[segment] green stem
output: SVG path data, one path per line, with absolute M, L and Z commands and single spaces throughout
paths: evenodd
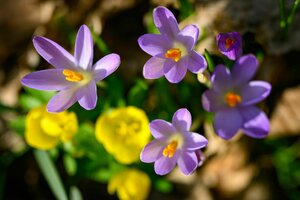
M 287 18 L 286 24 L 287 22 L 287 29 L 291 24 L 292 22 L 297 9 L 300 3 L 300 0 L 295 0 L 291 9 L 291 11 L 288 17 Z
M 49 157 L 48 153 L 45 151 L 38 150 L 34 150 L 33 152 L 36 160 L 41 170 L 55 197 L 60 200 L 68 200 L 68 198 L 64 188 L 62 182 L 56 169 L 52 161 Z
M 285 14 L 286 10 L 285 7 L 284 0 L 279 0 L 280 17 L 280 27 L 285 35 L 287 31 L 287 29 L 286 17 L 286 12 Z

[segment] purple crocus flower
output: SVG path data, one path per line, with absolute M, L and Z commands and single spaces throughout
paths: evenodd
M 77 101 L 78 101 L 81 106 L 87 110 L 95 108 L 97 100 L 97 91 L 96 82 L 100 81 L 115 71 L 120 64 L 120 57 L 116 54 L 110 54 L 105 56 L 93 65 L 92 66 L 93 58 L 93 41 L 91 33 L 89 29 L 86 25 L 82 25 L 79 30 L 76 39 L 75 50 L 74 57 L 59 45 L 56 43 L 46 38 L 39 36 L 35 36 L 33 39 L 33 43 L 36 50 L 42 57 L 55 67 L 55 69 L 49 69 L 31 73 L 22 78 L 22 84 L 28 87 L 40 90 L 59 91 L 49 102 L 46 109 L 50 112 L 61 112 L 67 109 Z
M 178 24 L 172 12 L 166 8 L 160 6 L 155 9 L 153 13 L 154 23 L 160 32 L 162 34 L 146 34 L 141 36 L 138 40 L 139 45 L 141 49 L 152 56 L 144 65 L 143 72 L 144 77 L 148 79 L 161 78 L 164 74 L 168 81 L 172 83 L 178 83 L 183 79 L 187 71 L 187 69 L 193 73 L 198 73 L 204 71 L 206 68 L 207 64 L 203 56 L 194 51 L 193 49 L 199 36 L 199 29 L 194 25 L 187 26 L 181 30 L 179 30 Z
M 187 175 L 191 174 L 197 167 L 203 159 L 200 149 L 207 145 L 207 139 L 197 133 L 189 132 L 190 127 L 192 121 L 190 112 L 187 109 L 183 108 L 176 111 L 176 112 L 173 116 L 172 123 L 167 122 L 159 119 L 155 120 L 150 123 L 150 129 L 152 134 L 155 139 L 146 145 L 142 151 L 140 157 L 141 161 L 148 163 L 155 162 L 154 168 L 156 173 L 160 175 L 164 175 L 170 172 L 174 168 L 177 163 L 182 172 Z
M 221 53 L 227 57 L 232 60 L 236 60 L 238 58 L 242 55 L 242 40 L 241 35 L 237 32 L 231 32 L 227 33 L 220 33 L 217 37 L 217 42 L 218 48 Z
M 231 71 L 223 65 L 217 65 L 211 78 L 211 88 L 203 93 L 202 99 L 202 103 L 205 110 L 215 113 L 214 124 L 214 128 L 217 134 L 224 139 L 229 140 L 236 134 L 239 129 L 242 129 L 245 134 L 251 137 L 258 138 L 263 138 L 269 133 L 269 121 L 265 113 L 253 105 L 268 97 L 271 90 L 271 85 L 264 81 L 250 81 L 256 72 L 258 65 L 257 59 L 252 55 L 244 55 L 236 61 Z

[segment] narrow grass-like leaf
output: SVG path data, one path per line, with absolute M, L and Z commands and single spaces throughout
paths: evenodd
M 215 66 L 213 61 L 207 49 L 206 48 L 204 54 L 206 61 L 207 59 L 207 63 L 209 72 L 213 72 Z
M 76 186 L 72 186 L 70 189 L 70 200 L 82 200 L 83 198 L 80 191 Z
M 45 178 L 49 185 L 49 186 L 53 193 L 56 198 L 60 200 L 68 200 L 67 195 L 64 188 L 61 180 L 57 171 L 47 152 L 39 150 L 34 150 L 34 155 L 37 162 Z

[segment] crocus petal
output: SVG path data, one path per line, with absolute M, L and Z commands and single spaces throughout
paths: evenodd
M 63 48 L 59 45 L 51 40 L 40 36 L 35 36 L 33 39 L 33 44 L 36 50 L 39 54 L 41 56 L 49 63 L 55 67 L 57 68 L 72 69 L 75 67 L 75 60 L 73 56 Z
M 184 77 L 187 71 L 186 60 L 182 59 L 179 62 L 175 63 L 175 64 L 165 75 L 165 76 L 169 82 L 173 83 L 177 83 L 181 81 Z
M 187 58 L 188 59 L 187 63 L 187 68 L 193 73 L 199 73 L 203 72 L 206 68 L 207 67 L 207 63 L 205 59 L 202 55 L 197 53 L 196 51 L 192 50 L 189 54 Z
M 199 134 L 194 132 L 189 132 L 185 131 L 184 133 L 183 131 L 183 135 L 185 139 L 185 147 L 188 150 L 195 150 L 200 149 L 206 146 L 208 142 L 206 138 Z
M 157 160 L 157 159 L 162 153 L 164 146 L 165 142 L 161 140 L 153 140 L 145 146 L 140 155 L 140 157 L 141 161 L 147 163 L 151 163 Z
M 223 98 L 224 98 L 223 96 L 213 90 L 206 90 L 202 95 L 202 105 L 205 110 L 209 112 L 216 112 L 216 111 L 221 109 L 227 107 Z
M 237 109 L 224 109 L 217 112 L 216 111 L 214 122 L 214 127 L 217 134 L 222 138 L 226 140 L 228 140 L 232 138 L 237 132 L 241 127 L 242 129 L 242 124 L 243 120 L 241 115 Z
M 91 69 L 93 58 L 93 41 L 91 33 L 89 29 L 86 25 L 82 25 L 79 30 L 77 34 L 75 46 L 75 58 L 79 67 L 85 70 L 90 69 Z
M 199 35 L 199 28 L 194 25 L 191 25 L 187 26 L 178 33 L 177 38 L 176 40 L 183 44 L 186 47 L 187 51 L 191 51 L 193 48 L 198 39 Z
M 177 150 L 172 158 L 166 157 L 165 158 L 162 154 L 155 162 L 154 167 L 156 174 L 160 175 L 164 175 L 169 173 L 175 166 L 179 155 L 179 151 Z
M 271 90 L 271 86 L 268 82 L 262 81 L 251 81 L 251 82 L 241 88 L 240 91 L 241 98 L 242 100 L 241 105 L 245 106 L 247 105 L 251 105 L 259 102 L 266 98 L 269 94 Z
M 120 65 L 121 61 L 120 62 L 120 57 L 118 54 L 112 53 L 113 54 L 109 54 L 100 59 L 99 61 L 95 63 L 93 67 L 94 75 L 94 80 L 97 82 L 102 80 L 106 77 L 113 73 Z
M 178 63 L 173 60 L 169 59 L 165 59 L 165 64 L 164 62 L 163 71 L 165 75 L 167 73 Z
M 250 55 L 245 55 L 241 57 L 237 60 L 233 66 L 232 71 L 232 79 L 235 83 L 236 84 L 242 84 L 246 83 L 250 81 L 254 75 L 257 69 L 258 65 L 258 61 L 254 55 L 248 54 Z
M 90 110 L 95 108 L 96 107 L 97 99 L 97 89 L 96 84 L 94 80 L 91 80 L 90 83 L 83 87 L 78 90 L 76 94 L 77 98 L 80 105 L 87 110 Z
M 194 152 L 183 151 L 181 155 L 178 159 L 177 162 L 178 166 L 185 175 L 189 175 L 193 172 L 194 172 L 198 165 L 198 159 L 196 153 Z
M 221 65 L 217 65 L 211 77 L 212 87 L 214 89 L 217 91 L 222 92 L 226 91 L 229 87 L 230 88 L 232 82 L 230 72 L 227 68 L 226 66 L 219 64 Z
M 179 31 L 178 24 L 176 19 L 171 11 L 164 7 L 160 6 L 155 9 L 154 8 L 153 17 L 155 26 L 158 28 L 161 34 L 175 39 Z
M 254 138 L 263 138 L 267 136 L 270 127 L 268 118 L 264 112 L 257 108 L 253 106 L 248 106 L 250 107 L 245 107 L 240 110 L 241 114 L 243 118 L 244 123 L 242 129 L 246 135 L 247 135 Z
M 47 90 L 49 91 L 54 90 L 54 91 L 58 90 L 62 90 L 71 87 L 74 83 L 67 81 L 62 73 L 63 69 L 51 69 L 47 70 L 43 70 L 30 73 L 23 77 L 21 81 L 23 85 L 24 85 L 28 87 L 40 90 Z
M 140 37 L 139 36 L 138 43 L 142 50 L 151 55 L 151 56 L 155 56 L 159 54 L 165 54 L 167 50 L 168 50 L 172 48 L 172 41 L 167 36 L 163 35 L 150 34 L 145 34 Z
M 176 130 L 172 124 L 166 121 L 158 119 L 151 121 L 150 125 L 150 130 L 154 138 L 158 138 L 167 137 L 176 132 Z
M 172 124 L 176 127 L 176 129 L 182 132 L 187 131 L 190 129 L 192 121 L 190 112 L 185 108 L 182 108 L 178 110 L 174 113 L 172 120 Z
M 166 60 L 156 57 L 151 57 L 145 64 L 143 70 L 143 76 L 147 79 L 154 79 L 162 77 L 164 74 L 164 64 Z
M 61 112 L 67 109 L 73 105 L 77 100 L 75 92 L 76 92 L 75 88 L 71 88 L 71 89 L 61 91 L 57 94 L 51 98 L 47 105 L 47 111 L 56 113 L 57 112 Z

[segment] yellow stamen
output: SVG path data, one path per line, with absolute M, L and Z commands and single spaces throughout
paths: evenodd
M 181 50 L 178 48 L 171 48 L 173 49 L 169 49 L 165 54 L 165 57 L 168 58 L 172 59 L 176 62 L 178 62 L 181 58 Z
M 228 92 L 225 97 L 227 104 L 229 105 L 227 106 L 234 107 L 239 103 L 241 102 L 241 98 L 240 95 L 236 94 L 232 92 Z
M 235 43 L 235 39 L 227 38 L 226 37 L 225 44 L 226 48 L 229 49 L 232 45 L 233 44 Z
M 78 82 L 83 80 L 83 78 L 82 74 L 79 73 L 68 69 L 64 69 L 62 73 L 63 73 L 64 76 L 65 74 L 65 79 L 71 82 Z
M 173 140 L 172 142 L 167 145 L 164 149 L 162 155 L 163 153 L 163 156 L 171 158 L 173 157 L 175 153 L 177 148 L 178 142 Z

